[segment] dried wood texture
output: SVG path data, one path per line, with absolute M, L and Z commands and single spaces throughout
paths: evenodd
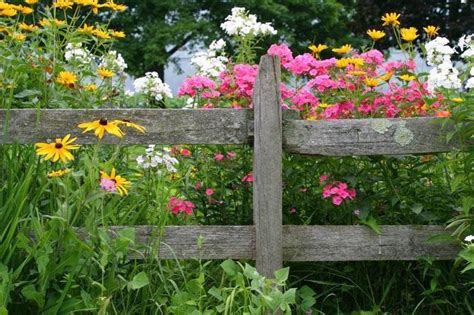
M 409 225 L 395 226 L 381 226 L 382 234 L 378 235 L 366 227 L 362 226 L 283 226 L 283 249 L 285 261 L 346 261 L 415 260 L 422 256 L 430 256 L 442 260 L 454 259 L 459 248 L 456 244 L 450 243 L 428 242 L 431 237 L 450 233 L 440 226 L 413 226 Z M 162 259 L 192 259 L 196 258 L 205 259 L 255 259 L 255 226 L 166 226 L 160 239 L 160 229 L 152 226 L 135 226 L 136 242 L 139 248 L 143 245 L 155 246 L 158 240 L 161 240 L 158 257 Z M 138 258 L 148 256 L 150 251 L 141 247 L 140 254 L 133 254 L 131 258 Z M 110 235 L 116 236 L 118 231 L 130 227 L 119 226 L 109 228 Z M 82 229 L 77 229 L 79 237 L 83 239 L 87 239 L 87 233 Z
M 444 119 L 427 117 L 425 118 L 390 119 L 352 119 L 315 121 L 291 120 L 286 122 L 284 130 L 284 138 L 285 150 L 289 152 L 313 155 L 340 156 L 363 155 L 377 155 L 446 152 L 452 150 L 454 146 L 446 143 L 446 135 L 450 127 L 442 128 Z
M 253 98 L 254 110 L 254 164 L 253 168 L 254 182 L 253 202 L 254 214 L 254 221 L 256 233 L 256 266 L 260 273 L 268 277 L 272 277 L 274 271 L 282 267 L 282 155 L 282 119 L 280 93 L 280 63 L 277 57 L 265 55 L 261 58 L 258 77 L 255 85 Z
M 52 109 L 38 111 L 34 109 L 16 109 L 8 111 L 0 109 L 0 143 L 33 143 L 64 136 L 69 133 L 76 136 L 81 135 L 77 142 L 85 144 L 96 143 L 97 139 L 92 132 L 80 135 L 83 130 L 77 127 L 78 123 L 105 118 L 110 121 L 116 119 L 127 119 L 142 125 L 146 128 L 146 133 L 142 134 L 127 128 L 127 134 L 123 139 L 122 143 L 131 144 L 241 144 L 249 142 L 249 124 L 251 120 L 251 112 L 247 110 L 219 109 L 210 110 L 136 109 L 108 109 L 92 110 Z M 119 143 L 120 139 L 107 134 L 102 141 L 106 143 Z

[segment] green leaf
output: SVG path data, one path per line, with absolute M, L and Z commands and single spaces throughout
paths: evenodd
M 289 273 L 289 267 L 287 267 L 275 271 L 274 273 L 275 279 L 276 279 L 278 283 L 284 283 L 288 279 Z
M 145 272 L 141 272 L 137 274 L 133 277 L 133 279 L 128 284 L 129 289 L 136 290 L 146 286 L 149 284 L 149 279 Z
M 411 209 L 415 214 L 419 214 L 421 213 L 423 209 L 423 205 L 419 203 L 417 203 L 413 205 Z
M 380 227 L 375 218 L 371 217 L 370 216 L 367 220 L 361 221 L 360 222 L 365 225 L 366 225 L 372 229 L 375 233 L 380 234 L 381 234 L 381 230 Z
M 232 260 L 229 259 L 221 263 L 221 267 L 228 276 L 233 277 L 237 275 L 239 268 L 237 264 Z

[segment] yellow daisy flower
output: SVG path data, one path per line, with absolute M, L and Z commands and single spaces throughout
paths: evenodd
M 67 162 L 69 160 L 74 160 L 74 156 L 68 150 L 74 150 L 79 148 L 79 145 L 72 143 L 78 138 L 70 138 L 70 133 L 63 138 L 57 138 L 54 143 L 36 143 L 35 146 L 37 147 L 36 154 L 41 156 L 45 156 L 44 159 L 48 160 L 52 159 L 53 162 L 57 162 L 59 159 L 63 162 Z
M 77 81 L 77 77 L 74 73 L 67 71 L 61 71 L 56 79 L 56 82 L 60 84 L 69 88 L 74 88 Z
M 431 38 L 437 35 L 438 35 L 439 27 L 431 25 L 426 26 L 428 27 L 423 27 L 423 29 L 429 38 Z
M 381 80 L 376 78 L 365 78 L 364 83 L 369 87 L 374 87 L 378 86 L 381 82 Z
M 125 38 L 126 36 L 124 32 L 122 31 L 109 30 L 111 36 L 117 38 Z
M 400 75 L 399 78 L 400 80 L 405 81 L 407 82 L 412 81 L 416 79 L 416 76 L 408 74 L 402 74 L 404 75 Z
M 119 175 L 116 174 L 116 172 L 115 168 L 112 168 L 110 175 L 103 171 L 100 171 L 101 177 L 101 179 L 104 179 L 109 180 L 115 183 L 115 187 L 117 191 L 121 196 L 129 194 L 127 189 L 131 184 L 129 181 Z
M 38 3 L 39 0 L 25 0 L 24 2 L 29 5 L 33 5 L 37 3 Z
M 400 14 L 395 13 L 391 12 L 393 13 L 386 13 L 383 17 L 382 15 L 381 19 L 384 23 L 383 22 L 383 26 L 389 25 L 393 26 L 397 26 L 401 24 L 400 23 L 398 19 L 400 18 Z
M 74 3 L 73 1 L 69 0 L 57 0 L 53 2 L 53 7 L 61 9 L 71 9 Z
M 107 119 L 102 118 L 102 119 L 84 123 L 79 124 L 78 127 L 84 129 L 83 133 L 85 133 L 93 130 L 95 135 L 101 140 L 106 132 L 111 134 L 119 138 L 122 138 L 124 134 L 123 132 L 115 122 L 108 122 Z
M 36 31 L 38 28 L 38 26 L 30 24 L 27 24 L 22 22 L 18 25 L 19 29 L 24 30 L 22 31 L 32 32 Z
M 379 40 L 385 36 L 386 34 L 385 32 L 373 29 L 371 31 L 370 28 L 367 32 L 367 34 L 371 39 L 375 41 Z
M 85 24 L 81 27 L 77 29 L 78 32 L 84 34 L 92 35 L 94 32 L 94 26 L 90 25 L 86 24 L 88 23 L 83 23 Z
M 49 172 L 47 175 L 49 178 L 60 177 L 61 177 L 70 172 L 71 170 L 67 168 L 65 169 L 63 169 L 56 171 Z
M 7 9 L 0 10 L 0 16 L 12 17 L 16 15 L 17 14 L 17 10 L 16 10 L 12 8 L 5 8 Z
M 352 49 L 351 45 L 347 44 L 344 45 L 338 48 L 333 48 L 332 51 L 338 54 L 345 54 L 349 53 Z
M 129 128 L 133 128 L 138 131 L 142 133 L 145 133 L 145 127 L 142 126 L 138 124 L 134 123 L 129 120 L 125 119 L 121 119 L 123 120 L 115 120 L 111 123 L 114 123 L 118 126 L 122 125 L 122 124 Z
M 97 90 L 97 85 L 95 84 L 88 84 L 84 86 L 84 89 L 88 91 L 93 91 Z
M 101 78 L 105 79 L 106 78 L 110 78 L 114 76 L 115 74 L 114 72 L 105 68 L 99 68 L 97 69 L 97 73 Z
M 111 37 L 108 33 L 102 30 L 98 29 L 94 29 L 92 32 L 93 35 L 100 39 L 110 39 Z
M 400 30 L 401 38 L 406 41 L 408 42 L 412 42 L 413 41 L 419 36 L 417 33 L 418 32 L 416 28 L 412 27 L 408 28 L 403 28 Z
M 328 46 L 324 44 L 320 44 L 316 45 L 313 44 L 308 47 L 311 52 L 315 55 L 321 54 L 320 53 L 328 48 Z

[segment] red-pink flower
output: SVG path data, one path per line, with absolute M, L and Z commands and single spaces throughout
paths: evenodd
M 195 96 L 199 92 L 204 92 L 207 88 L 207 92 L 211 92 L 215 87 L 215 83 L 210 79 L 206 77 L 197 75 L 186 79 L 181 86 L 178 91 L 178 95 L 181 96 L 186 95 L 191 96 Z M 209 97 L 213 94 L 208 94 Z
M 226 155 L 228 159 L 232 159 L 236 157 L 236 153 L 232 151 L 226 153 L 228 154 Z
M 216 153 L 214 156 L 214 160 L 218 161 L 222 161 L 224 159 L 224 155 L 221 153 Z
M 327 180 L 328 178 L 328 176 L 326 175 L 321 175 L 319 178 L 320 183 L 321 183 Z
M 187 148 L 183 148 L 180 150 L 180 154 L 184 156 L 190 156 L 191 154 L 190 150 L 186 149 Z
M 253 174 L 254 173 L 250 172 L 244 176 L 241 180 L 243 182 L 252 182 L 254 181 Z
M 352 189 L 348 187 L 347 183 L 341 182 L 335 182 L 335 183 L 324 185 L 322 195 L 324 199 L 331 197 L 332 203 L 337 206 L 341 204 L 346 198 L 352 200 L 356 197 L 356 193 L 355 189 Z
M 168 208 L 174 215 L 178 215 L 180 213 L 184 213 L 187 215 L 192 215 L 195 206 L 192 202 L 180 199 L 173 196 L 169 200 L 168 204 Z
M 205 194 L 208 196 L 212 196 L 214 194 L 214 190 L 212 188 L 208 188 L 205 190 Z
M 274 44 L 272 45 L 271 45 L 267 52 L 268 55 L 272 55 L 279 56 L 281 64 L 284 65 L 292 61 L 293 59 L 293 55 L 291 51 L 288 47 L 287 45 L 283 44 L 277 45 L 279 44 Z

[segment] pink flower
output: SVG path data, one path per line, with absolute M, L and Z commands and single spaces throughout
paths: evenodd
M 205 190 L 205 194 L 208 196 L 210 196 L 214 194 L 214 190 L 212 188 L 208 188 Z
M 332 198 L 332 202 L 333 204 L 338 206 L 342 203 L 343 199 L 342 197 L 337 195 L 333 195 Z
M 328 179 L 328 176 L 326 175 L 321 175 L 319 178 L 320 183 L 322 183 Z
M 294 207 L 293 207 L 289 210 L 290 214 L 296 214 L 297 213 L 297 209 Z
M 181 149 L 180 150 L 180 154 L 184 156 L 190 156 L 191 154 L 190 150 L 189 150 L 185 148 Z
M 221 153 L 216 153 L 214 156 L 214 160 L 218 161 L 222 161 L 224 159 L 224 155 Z
M 180 213 L 184 213 L 187 215 L 192 215 L 193 210 L 195 206 L 192 202 L 183 200 L 172 196 L 169 201 L 168 204 L 168 208 L 174 215 L 178 215 Z
M 226 153 L 228 154 L 226 155 L 228 159 L 232 159 L 236 157 L 236 153 L 232 151 Z
M 116 185 L 115 181 L 109 179 L 103 178 L 101 178 L 100 181 L 100 187 L 104 190 L 108 192 L 115 192 L 116 190 Z
M 336 182 L 334 183 L 325 185 L 323 188 L 322 195 L 324 199 L 332 197 L 331 198 L 333 204 L 338 206 L 346 199 L 352 200 L 356 197 L 356 193 L 355 189 L 349 189 L 347 183 L 341 182 Z
M 291 51 L 288 47 L 287 45 L 283 44 L 278 45 L 276 44 L 272 44 L 266 53 L 269 55 L 279 56 L 281 64 L 284 65 L 292 61 L 293 59 L 293 55 Z
M 206 77 L 197 75 L 190 77 L 186 78 L 178 91 L 178 95 L 181 96 L 186 95 L 194 97 L 198 92 L 203 92 L 205 89 L 214 90 L 216 84 L 212 80 Z M 206 95 L 208 96 L 215 95 L 211 93 Z M 207 91 L 210 92 L 212 91 Z
M 295 108 L 296 109 L 300 110 L 304 110 L 304 105 L 315 106 L 318 104 L 318 99 L 310 92 L 306 89 L 302 88 L 304 89 L 299 90 L 291 99 L 292 102 L 296 105 Z
M 199 180 L 197 183 L 196 181 L 195 187 L 194 185 L 195 190 L 199 190 L 202 186 L 202 184 Z
M 382 64 L 384 62 L 384 58 L 383 54 L 379 51 L 375 49 L 373 49 L 361 54 L 360 57 L 363 58 L 366 63 L 368 63 L 378 65 Z
M 253 174 L 254 173 L 250 172 L 244 176 L 241 180 L 243 182 L 252 182 L 254 181 Z
M 306 54 L 296 56 L 293 60 L 284 65 L 285 68 L 294 74 L 298 75 L 305 74 L 309 74 L 313 67 L 313 65 L 316 61 L 316 60 L 311 54 L 307 53 L 304 53 Z
M 317 90 L 319 92 L 323 92 L 328 89 L 335 89 L 343 86 L 340 84 L 342 83 L 332 80 L 329 75 L 320 75 L 318 76 L 317 76 L 313 79 L 309 81 L 306 85 L 309 88 L 313 88 Z

